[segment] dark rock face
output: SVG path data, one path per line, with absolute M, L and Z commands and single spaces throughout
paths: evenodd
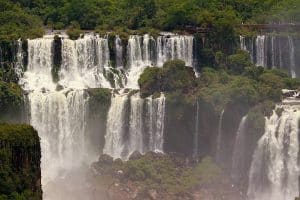
M 136 151 L 135 151 L 130 155 L 129 160 L 136 160 L 141 158 L 142 156 L 142 154 L 140 152 Z
M 41 175 L 40 162 L 41 156 L 40 141 L 37 133 L 31 126 L 27 125 L 18 125 L 0 124 L 0 197 L 9 198 L 14 199 L 21 196 L 25 199 L 29 199 L 36 200 L 42 199 L 41 180 Z

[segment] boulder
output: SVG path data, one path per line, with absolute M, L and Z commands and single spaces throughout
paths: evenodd
M 142 154 L 140 152 L 136 151 L 135 151 L 130 155 L 129 160 L 137 160 L 141 158 L 142 156 Z

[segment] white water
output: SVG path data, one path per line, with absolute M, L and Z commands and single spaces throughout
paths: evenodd
M 111 105 L 108 114 L 107 124 L 106 127 L 105 144 L 104 148 L 103 153 L 106 154 L 110 155 L 115 158 L 119 158 L 123 157 L 122 154 L 124 150 L 125 146 L 124 136 L 125 132 L 125 118 L 126 110 L 125 106 L 128 101 L 128 97 L 125 93 L 125 95 L 120 95 L 114 94 L 111 100 Z
M 273 69 L 275 68 L 284 69 L 294 78 L 297 76 L 296 71 L 297 64 L 295 56 L 296 57 L 295 53 L 299 47 L 295 45 L 294 39 L 290 36 L 284 37 L 280 36 L 266 35 L 262 35 L 252 38 L 246 38 L 240 35 L 240 48 L 249 52 L 251 59 L 254 64 L 258 66 L 269 67 Z M 255 57 L 255 59 L 252 58 Z
M 242 173 L 246 166 L 245 165 L 245 158 L 244 160 L 246 148 L 245 146 L 246 144 L 246 126 L 247 116 L 245 116 L 241 119 L 236 135 L 234 147 L 232 160 L 231 177 L 234 181 L 237 181 L 241 179 L 243 175 Z
M 184 36 L 174 35 L 169 37 L 163 36 L 159 36 L 157 39 L 157 61 L 156 65 L 158 66 L 162 66 L 165 62 L 169 60 L 180 59 L 184 61 L 187 66 L 193 67 L 193 44 L 194 40 L 193 36 Z
M 164 131 L 165 111 L 165 97 L 163 93 L 159 98 L 153 99 L 152 96 L 147 98 L 147 109 L 149 112 L 149 119 L 145 119 L 148 121 L 148 127 L 150 127 L 149 132 L 149 145 L 148 150 L 153 151 L 163 152 L 164 135 Z
M 163 136 L 164 128 L 165 106 L 165 98 L 163 94 L 159 98 L 153 99 L 149 97 L 145 100 L 139 97 L 139 93 L 137 93 L 128 98 L 128 94 L 114 95 L 108 115 L 107 130 L 105 137 L 105 145 L 103 153 L 107 154 L 115 158 L 121 158 L 125 160 L 135 151 L 139 151 L 141 153 L 145 153 L 148 151 L 163 151 Z M 126 124 L 125 116 L 129 115 L 129 124 Z M 129 127 L 128 134 L 125 133 L 125 127 Z M 125 109 L 130 105 L 130 110 Z M 147 117 L 143 120 L 144 113 Z
M 266 60 L 265 51 L 265 36 L 263 35 L 259 36 L 257 36 L 256 41 L 256 65 L 259 66 L 266 66 L 265 58 Z
M 28 65 L 27 70 L 24 75 L 23 79 L 21 79 L 20 83 L 25 90 L 36 90 L 41 91 L 42 89 L 45 91 L 54 91 L 56 87 L 52 80 L 51 69 L 52 69 L 53 61 L 52 57 L 53 39 L 41 38 L 42 39 L 28 40 Z
M 69 39 L 62 39 L 62 68 L 59 75 L 60 79 L 59 84 L 67 88 L 88 88 L 102 87 L 111 88 L 110 83 L 105 79 L 104 74 L 104 69 L 109 67 L 109 61 L 110 61 L 108 45 L 108 40 L 104 38 L 100 38 L 99 36 L 85 35 L 84 37 L 74 41 Z
M 248 196 L 250 200 L 267 200 L 271 199 L 276 200 L 287 200 L 294 199 L 298 194 L 298 181 L 299 171 L 298 158 L 299 146 L 298 137 L 300 113 L 300 105 L 279 105 L 275 108 L 280 108 L 285 109 L 280 117 L 274 111 L 272 116 L 268 119 L 266 119 L 265 132 L 258 142 L 257 146 L 254 153 L 249 176 Z
M 291 76 L 294 78 L 296 78 L 296 69 L 295 56 L 295 52 L 293 38 L 289 37 L 288 38 L 289 43 L 290 55 L 290 60 L 291 72 Z

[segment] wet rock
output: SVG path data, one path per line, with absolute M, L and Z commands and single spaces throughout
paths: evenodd
M 98 162 L 98 164 L 103 165 L 112 165 L 113 163 L 114 162 L 112 157 L 106 154 L 104 154 L 100 156 Z
M 141 158 L 142 156 L 142 154 L 140 152 L 136 151 L 135 151 L 130 155 L 129 160 L 137 160 Z

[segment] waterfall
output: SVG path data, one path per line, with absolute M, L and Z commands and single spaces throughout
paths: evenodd
M 136 94 L 130 97 L 130 106 L 131 108 L 130 113 L 129 132 L 129 147 L 128 145 L 129 156 L 132 152 L 136 151 L 139 151 L 140 153 L 144 153 L 144 150 L 142 128 L 143 124 L 142 123 L 143 105 L 143 101 L 144 100 L 139 97 L 139 93 Z
M 197 159 L 198 159 L 198 147 L 199 131 L 199 103 L 197 99 L 196 106 L 196 110 L 195 125 L 194 141 L 193 157 Z
M 14 66 L 16 74 L 17 74 L 18 78 L 21 78 L 22 77 L 23 69 L 24 71 L 23 66 L 23 62 L 24 56 L 22 48 L 22 41 L 20 38 L 18 41 L 17 39 L 16 45 L 16 49 L 15 62 L 15 66 Z M 0 61 L 1 63 L 1 59 Z
M 240 36 L 240 48 L 249 52 L 252 61 L 255 65 L 273 69 L 277 68 L 282 69 L 288 72 L 293 78 L 297 77 L 297 71 L 296 66 L 300 64 L 296 62 L 298 62 L 296 59 L 296 53 L 299 49 L 299 46 L 295 44 L 294 40 L 292 36 L 263 35 L 259 35 L 259 36 L 247 38 Z
M 222 142 L 222 122 L 223 120 L 224 108 L 221 112 L 219 119 L 218 128 L 217 142 L 216 149 L 216 161 L 219 162 L 221 161 L 221 152 L 222 148 L 221 150 Z
M 170 36 L 159 36 L 157 39 L 157 61 L 156 65 L 158 66 L 162 66 L 165 62 L 169 60 L 180 59 L 184 61 L 187 66 L 193 67 L 193 44 L 194 40 L 193 36 L 186 36 L 172 35 Z
M 121 158 L 125 160 L 135 151 L 139 151 L 141 153 L 145 153 L 148 151 L 158 151 L 163 152 L 163 139 L 165 111 L 165 97 L 162 93 L 159 98 L 152 99 L 152 97 L 145 99 L 140 98 L 140 94 L 137 93 L 129 97 L 129 94 L 114 95 L 108 115 L 107 126 L 107 131 L 105 137 L 105 145 L 103 153 L 110 155 L 115 158 Z M 129 116 L 129 122 L 125 119 L 128 114 Z M 126 127 L 129 127 L 127 134 L 126 132 Z M 126 109 L 130 107 L 130 111 Z M 146 119 L 142 119 L 144 115 Z
M 273 114 L 270 118 L 266 118 L 265 132 L 258 142 L 254 153 L 249 175 L 248 197 L 252 200 L 267 200 L 271 199 L 278 200 L 285 200 L 294 199 L 298 194 L 298 181 L 299 171 L 298 158 L 299 148 L 298 135 L 299 129 L 300 109 L 300 105 L 285 105 L 277 105 L 275 109 L 283 109 L 283 113 L 278 116 L 274 110 Z
M 24 77 L 20 80 L 20 84 L 22 85 L 25 90 L 49 90 L 53 91 L 56 87 L 52 80 L 51 70 L 53 65 L 53 57 L 52 53 L 53 43 L 53 38 L 39 38 L 41 39 L 28 40 L 28 70 L 24 73 Z
M 125 122 L 126 108 L 126 104 L 128 101 L 128 97 L 125 93 L 125 95 L 120 95 L 114 94 L 111 101 L 111 105 L 108 114 L 106 129 L 105 142 L 103 153 L 106 154 L 110 155 L 115 158 L 124 158 L 123 155 L 124 150 L 125 146 Z
M 160 36 L 156 40 L 149 35 L 140 36 L 134 35 L 129 37 L 128 44 L 125 52 L 122 40 L 118 37 L 115 38 L 116 69 L 111 66 L 110 50 L 108 38 L 93 34 L 87 34 L 76 40 L 71 40 L 64 36 L 54 40 L 54 35 L 48 35 L 38 39 L 28 40 L 28 65 L 27 70 L 23 72 L 23 65 L 22 42 L 18 42 L 15 67 L 21 72 L 19 83 L 28 93 L 30 117 L 29 121 L 38 132 L 41 139 L 42 158 L 41 163 L 42 183 L 45 199 L 63 199 L 65 192 L 63 187 L 53 186 L 53 183 L 59 180 L 64 180 L 64 184 L 72 188 L 84 179 L 84 174 L 78 175 L 78 180 L 72 183 L 65 178 L 70 171 L 75 171 L 82 166 L 96 160 L 95 155 L 99 152 L 93 152 L 92 148 L 88 148 L 90 133 L 86 126 L 89 115 L 89 98 L 87 88 L 138 88 L 137 80 L 146 67 L 156 65 L 159 59 L 160 66 L 166 61 L 172 59 L 183 59 L 188 66 L 193 66 L 193 36 L 166 35 Z M 162 93 L 159 98 L 150 97 L 145 99 L 141 98 L 139 93 L 135 93 L 131 90 L 119 90 L 120 94 L 113 94 L 110 107 L 107 115 L 105 141 L 103 152 L 117 158 L 128 159 L 132 152 L 137 151 L 144 153 L 148 151 L 158 151 L 163 152 L 164 136 L 165 104 L 165 97 Z M 61 65 L 57 66 L 57 56 L 58 50 L 61 55 Z M 128 59 L 125 67 L 123 61 L 125 55 Z M 61 46 L 56 43 L 61 40 Z
M 289 44 L 290 54 L 290 73 L 293 78 L 297 77 L 296 76 L 296 70 L 295 55 L 294 43 L 292 38 L 290 37 L 288 37 Z
M 235 141 L 233 155 L 232 161 L 231 176 L 234 181 L 237 182 L 243 177 L 243 171 L 245 168 L 245 156 L 246 146 L 245 148 L 246 142 L 246 126 L 247 116 L 244 116 L 241 120 L 237 131 Z
M 110 88 L 110 84 L 104 76 L 104 69 L 109 67 L 110 60 L 109 55 L 108 40 L 105 38 L 100 38 L 99 36 L 85 35 L 84 37 L 74 41 L 69 39 L 62 39 L 62 68 L 60 72 L 60 79 L 59 84 L 65 87 L 79 88 L 96 87 L 105 87 Z
M 42 155 L 41 167 L 42 169 L 42 183 L 44 186 L 55 177 L 59 175 L 59 171 L 66 170 L 75 167 L 74 165 L 80 165 L 84 158 L 84 148 L 85 112 L 86 100 L 83 96 L 83 91 L 71 91 L 66 93 L 58 92 L 51 92 L 46 94 L 38 92 L 34 92 L 29 95 L 31 110 L 31 118 L 30 122 L 37 130 L 41 139 Z
M 119 36 L 116 36 L 115 42 L 116 56 L 116 67 L 119 68 L 123 67 L 123 50 L 122 41 Z
M 265 57 L 265 36 L 263 35 L 261 36 L 257 36 L 256 41 L 256 65 L 259 66 L 266 66 Z
M 163 93 L 159 98 L 153 99 L 153 97 L 152 96 L 147 98 L 147 107 L 149 119 L 145 119 L 148 121 L 149 133 L 149 145 L 148 150 L 150 151 L 154 151 L 163 152 L 163 146 L 164 140 L 163 136 L 164 130 L 165 110 L 165 97 Z
M 20 80 L 20 83 L 24 89 L 28 91 L 28 96 L 30 109 L 30 124 L 38 131 L 41 142 L 42 157 L 41 161 L 42 183 L 44 193 L 43 198 L 48 199 L 61 199 L 58 195 L 63 192 L 63 188 L 54 188 L 50 186 L 57 180 L 65 176 L 70 171 L 81 166 L 84 163 L 89 163 L 94 159 L 84 146 L 87 139 L 85 136 L 85 127 L 87 115 L 87 106 L 88 98 L 84 91 L 79 86 L 66 81 L 64 85 L 65 89 L 56 92 L 57 84 L 53 82 L 51 72 L 53 65 L 53 37 L 39 38 L 41 39 L 28 40 L 28 68 L 24 75 Z M 72 63 L 68 64 L 64 63 L 65 70 L 70 70 L 77 66 Z M 65 184 L 71 185 L 70 182 Z M 67 79 L 65 76 L 63 80 Z

